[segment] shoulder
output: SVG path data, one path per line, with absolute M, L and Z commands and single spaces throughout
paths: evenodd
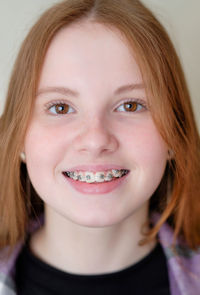
M 195 251 L 189 248 L 186 242 L 181 238 L 177 238 L 174 247 L 173 242 L 174 232 L 168 223 L 164 223 L 160 229 L 158 234 L 158 238 L 161 245 L 164 251 L 167 260 L 168 270 L 171 288 L 177 291 L 171 294 L 180 294 L 195 295 L 200 293 L 200 247 Z M 155 213 L 152 217 L 153 224 L 159 219 L 159 214 Z
M 19 255 L 24 245 L 25 244 L 21 241 L 16 244 L 16 245 L 10 256 L 6 259 L 8 252 L 9 248 L 7 247 L 0 251 L 0 295 L 14 295 L 16 294 L 15 285 L 15 280 L 14 280 L 16 269 L 16 262 Z M 36 219 L 32 219 L 29 224 L 28 227 L 27 233 L 32 233 L 38 229 L 42 225 L 44 221 L 43 216 L 40 216 L 40 217 Z
M 0 251 L 0 295 L 12 295 L 16 294 L 15 291 L 15 284 L 14 280 L 15 270 L 15 263 L 18 256 L 22 248 L 23 244 L 19 242 L 15 247 L 9 258 L 6 258 L 7 252 L 8 252 L 8 248 L 6 248 Z

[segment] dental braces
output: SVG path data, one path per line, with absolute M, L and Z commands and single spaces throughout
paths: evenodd
M 114 178 L 118 178 L 123 176 L 127 174 L 128 172 L 128 170 L 122 170 L 112 169 L 112 174 L 111 172 L 107 172 L 105 176 L 104 173 L 98 172 L 94 175 L 94 174 L 90 172 L 83 174 L 83 172 L 78 173 L 74 171 L 64 173 L 67 175 L 67 176 L 75 180 L 83 181 L 83 182 L 85 181 L 89 183 L 94 182 L 100 182 L 109 181 L 113 179 Z

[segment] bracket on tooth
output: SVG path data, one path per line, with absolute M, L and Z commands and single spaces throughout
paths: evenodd
M 112 173 L 114 177 L 121 177 L 122 176 L 122 172 L 121 171 L 116 169 L 112 169 Z
M 66 172 L 65 174 L 69 177 L 73 178 L 75 180 L 84 181 L 89 183 L 100 182 L 109 181 L 113 179 L 113 178 L 117 178 L 122 177 L 122 176 L 127 174 L 128 172 L 128 170 L 124 170 L 112 169 L 112 171 L 110 172 L 98 172 L 95 174 L 88 172 L 85 173 L 81 172 L 79 173 L 75 171 Z

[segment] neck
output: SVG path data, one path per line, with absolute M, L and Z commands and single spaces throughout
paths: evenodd
M 147 205 L 126 219 L 117 224 L 111 226 L 98 228 L 86 227 L 78 225 L 68 220 L 62 216 L 56 213 L 47 207 L 45 211 L 45 221 L 44 226 L 31 237 L 30 244 L 30 248 L 35 255 L 47 263 L 61 270 L 72 273 L 81 274 L 100 274 L 118 271 L 136 263 L 150 253 L 157 243 L 154 241 L 149 244 L 140 247 L 138 243 L 143 237 L 141 233 L 142 226 L 147 219 Z

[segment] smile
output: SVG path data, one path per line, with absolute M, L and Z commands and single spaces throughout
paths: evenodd
M 113 170 L 105 171 L 106 172 L 102 171 L 96 172 L 96 173 L 88 171 L 67 171 L 62 173 L 67 177 L 77 181 L 89 183 L 96 183 L 109 182 L 117 178 L 120 178 L 124 176 L 129 173 L 129 170 L 123 169 L 120 170 L 116 169 L 111 169 Z

